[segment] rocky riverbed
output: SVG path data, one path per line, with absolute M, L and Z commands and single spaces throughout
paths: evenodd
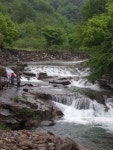
M 54 120 L 59 118 L 63 116 L 63 113 L 52 103 L 50 99 L 50 95 L 47 95 L 43 93 L 39 93 L 34 90 L 33 87 L 30 87 L 26 85 L 26 86 L 21 87 L 21 88 L 18 92 L 16 88 L 17 87 L 4 88 L 4 90 L 0 91 L 0 126 L 2 130 L 0 130 L 0 149 L 3 150 L 26 150 L 30 149 L 37 150 L 68 150 L 88 150 L 83 147 L 72 140 L 68 138 L 61 138 L 51 133 L 46 132 L 43 130 L 40 131 L 40 126 L 45 126 L 54 125 Z M 33 130 L 38 127 L 39 127 L 39 131 L 38 132 L 34 131 Z M 22 130 L 24 129 L 29 129 L 27 130 Z M 4 131 L 7 130 L 9 131 Z
M 23 130 L 19 131 L 12 131 L 8 132 L 4 131 L 0 131 L 0 149 L 3 150 L 31 150 L 29 149 L 36 150 L 89 150 L 82 147 L 82 146 L 76 143 L 72 140 L 69 138 L 60 138 L 60 137 L 55 135 L 51 133 L 41 132 L 31 132 L 26 130 Z
M 12 87 L 7 80 L 6 76 L 5 67 L 1 66 L 0 71 L 1 80 L 0 81 L 0 129 L 0 149 L 3 150 L 29 150 L 27 149 L 39 150 L 86 150 L 85 148 L 68 138 L 62 138 L 57 136 L 52 133 L 50 133 L 43 131 L 40 132 L 40 126 L 47 126 L 54 125 L 56 119 L 60 119 L 63 115 L 63 113 L 59 109 L 51 100 L 51 96 L 45 92 L 41 91 L 39 87 L 35 84 L 29 84 L 28 82 L 24 83 L 21 83 L 21 87 L 18 91 L 16 88 L 16 84 Z M 20 63 L 20 61 L 28 61 L 32 60 L 28 58 L 30 57 L 34 60 L 36 61 L 38 60 L 33 58 L 37 58 L 43 60 L 43 56 L 41 52 L 41 57 L 31 57 L 35 54 L 35 56 L 36 56 L 36 52 L 32 52 L 32 55 L 31 54 L 30 52 L 25 53 L 21 51 L 17 56 L 17 53 L 11 54 L 10 52 L 7 54 L 2 53 L 1 56 L 1 65 L 8 64 L 9 63 L 13 63 L 13 67 L 11 67 L 14 71 L 16 74 L 18 71 L 22 72 L 27 64 L 23 63 Z M 59 55 L 46 55 L 45 53 L 43 54 L 47 56 L 45 57 L 44 55 L 44 60 L 56 59 L 60 58 Z M 66 79 L 62 79 L 63 81 L 57 79 L 55 83 L 55 84 L 59 84 L 64 86 L 68 83 L 69 84 L 70 83 L 64 80 Z M 48 77 L 44 74 L 40 74 L 40 78 L 46 78 Z M 68 55 L 64 54 L 63 54 L 61 58 L 61 60 L 63 56 L 66 60 Z M 34 131 L 34 129 L 38 127 L 39 127 L 39 132 Z M 11 57 L 6 57 L 6 55 L 10 56 Z M 17 62 L 19 58 L 19 63 L 17 63 Z M 29 57 L 28 56 L 29 53 Z

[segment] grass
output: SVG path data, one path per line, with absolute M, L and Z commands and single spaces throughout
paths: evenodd
M 15 102 L 19 102 L 20 98 L 17 96 L 16 96 L 12 98 L 11 96 L 10 100 L 13 100 Z
M 24 94 L 22 94 L 22 98 L 26 100 L 27 100 L 28 97 Z

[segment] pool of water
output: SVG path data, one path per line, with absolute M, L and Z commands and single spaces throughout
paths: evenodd
M 43 127 L 43 129 L 47 130 L 61 136 L 65 137 L 69 137 L 75 141 L 88 148 L 91 150 L 113 150 L 113 133 L 111 133 L 105 129 L 102 128 L 98 126 L 94 126 L 90 124 L 84 125 L 72 123 L 69 123 L 60 121 L 56 123 L 56 125 L 49 127 Z

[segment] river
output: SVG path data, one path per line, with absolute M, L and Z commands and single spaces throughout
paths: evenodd
M 32 83 L 34 82 L 38 84 L 38 90 L 40 89 L 42 91 L 51 94 L 53 102 L 61 109 L 64 114 L 63 118 L 61 120 L 57 121 L 56 120 L 56 125 L 51 127 L 42 127 L 46 130 L 52 131 L 53 132 L 59 135 L 69 137 L 73 139 L 82 145 L 86 146 L 87 147 L 91 150 L 113 150 L 113 98 L 112 91 L 108 91 L 100 88 L 97 82 L 94 84 L 90 83 L 85 77 L 89 74 L 90 70 L 87 68 L 83 67 L 85 61 L 62 62 L 47 62 L 43 63 L 43 62 L 35 64 L 29 65 L 27 69 L 36 74 L 36 77 L 33 77 L 28 80 L 28 79 L 23 76 L 22 79 L 23 82 L 27 81 Z M 45 73 L 49 76 L 53 77 L 54 79 L 55 80 L 59 78 L 59 80 L 63 78 L 70 81 L 70 84 L 68 85 L 63 86 L 58 84 L 56 85 L 50 84 L 49 79 L 50 78 L 43 80 L 39 80 L 37 79 L 40 72 Z

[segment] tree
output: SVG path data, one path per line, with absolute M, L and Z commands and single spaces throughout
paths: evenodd
M 9 44 L 13 44 L 12 43 L 17 37 L 18 33 L 16 29 L 15 25 L 8 16 L 6 16 L 0 15 L 0 43 L 1 41 L 0 45 L 4 46 L 8 44 L 11 45 Z
M 44 37 L 42 34 L 41 29 L 46 26 L 48 25 L 53 26 L 57 26 L 57 27 L 65 29 L 65 33 L 69 33 L 71 29 L 70 25 L 71 26 L 73 26 L 73 23 L 70 23 L 67 19 L 57 12 L 55 10 L 50 4 L 50 1 L 52 0 L 23 0 L 25 1 L 19 0 L 0 0 L 0 12 L 1 14 L 10 16 L 11 20 L 16 24 L 16 28 L 18 31 L 19 35 L 17 40 L 13 42 L 13 48 L 20 49 L 38 49 L 43 50 L 45 47 L 46 42 L 45 41 Z M 59 48 L 63 50 L 68 47 L 67 46 L 66 44 L 62 46 L 58 45 L 53 45 L 52 44 L 51 49 L 55 49 Z M 4 34 L 0 33 L 0 40 L 1 42 L 5 40 L 4 38 Z M 54 1 L 56 4 L 53 6 L 57 5 L 57 2 L 59 7 L 59 1 L 61 0 L 56 1 L 56 3 L 55 0 Z M 65 0 L 63 1 L 68 1 L 66 0 Z M 80 1 L 82 0 L 78 0 Z
M 72 31 L 74 31 L 68 36 L 68 40 L 70 47 L 70 51 L 74 51 L 75 49 L 78 50 L 79 50 L 80 47 L 81 49 L 83 38 L 84 25 L 81 23 L 80 23 L 76 25 L 75 26 Z
M 46 40 L 46 48 L 48 51 L 49 47 L 50 47 L 54 45 L 62 45 L 64 41 L 63 30 L 60 28 L 55 27 L 51 26 L 48 26 L 43 29 L 43 34 Z
M 113 77 L 113 39 L 113 15 L 112 17 L 113 11 L 113 3 L 111 3 L 106 7 L 107 12 L 104 13 L 97 16 L 95 16 L 90 19 L 85 23 L 84 28 L 83 35 L 83 39 L 81 44 L 84 48 L 84 50 L 88 50 L 91 57 L 87 63 L 91 70 L 91 73 L 89 77 L 91 80 L 95 80 L 103 77 L 103 74 L 105 77 L 108 73 L 109 75 L 109 76 Z
M 106 10 L 106 4 L 108 0 L 85 0 L 83 5 L 82 12 L 83 20 L 87 21 L 88 19 L 94 17 L 92 16 L 98 15 L 105 12 Z
M 108 40 L 109 37 L 110 39 L 110 30 L 109 28 L 111 24 L 111 17 L 105 14 L 105 16 L 103 13 L 102 15 L 96 16 L 95 16 L 87 21 L 87 22 L 84 27 L 83 35 L 84 39 L 83 37 L 83 43 L 82 43 L 84 47 L 88 47 L 90 49 L 93 47 L 98 47 L 99 45 L 99 47 Z M 109 41 L 108 43 L 110 44 Z
M 72 35 L 71 39 L 70 41 L 72 46 L 74 46 L 78 47 L 78 49 L 88 53 L 90 57 L 88 61 L 87 60 L 87 64 L 90 68 L 90 74 L 88 77 L 89 79 L 93 81 L 97 79 L 99 79 L 108 75 L 109 75 L 109 77 L 113 78 L 113 4 L 112 0 L 102 0 L 104 1 L 98 0 L 87 0 L 85 1 L 84 11 L 84 19 L 83 23 L 76 26 L 75 31 Z

